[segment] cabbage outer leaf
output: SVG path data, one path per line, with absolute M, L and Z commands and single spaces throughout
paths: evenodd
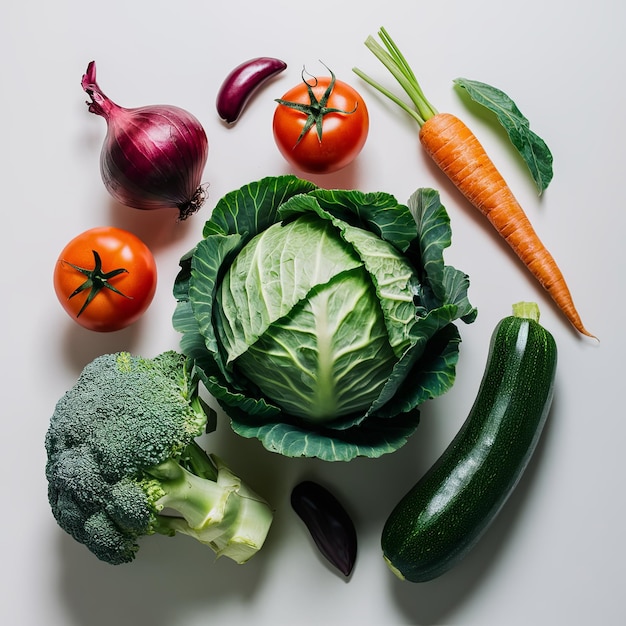
M 477 315 L 477 311 L 471 304 L 467 296 L 469 280 L 466 274 L 450 266 L 445 265 L 443 254 L 444 249 L 450 246 L 452 233 L 448 214 L 441 202 L 437 191 L 429 188 L 420 188 L 411 195 L 407 204 L 417 226 L 418 235 L 406 253 L 416 266 L 422 266 L 423 276 L 421 295 L 428 310 L 432 310 L 445 304 L 455 304 L 458 308 L 454 319 L 458 318 L 467 323 L 472 323 Z
M 415 409 L 407 413 L 400 414 L 391 419 L 370 418 L 356 427 L 344 430 L 317 430 L 279 421 L 269 422 L 261 426 L 257 423 L 251 422 L 249 416 L 235 409 L 231 415 L 231 424 L 234 431 L 241 436 L 249 438 L 258 438 L 268 450 L 290 457 L 316 457 L 325 461 L 349 461 L 359 456 L 374 458 L 393 452 L 403 446 L 419 425 L 420 411 Z
M 220 199 L 213 210 L 211 217 L 205 224 L 202 235 L 206 238 L 214 234 L 241 234 L 250 238 L 263 231 L 279 220 L 277 216 L 279 208 L 292 196 L 313 191 L 317 188 L 313 183 L 288 175 L 289 176 L 268 177 L 246 185 L 236 190 L 230 192 Z

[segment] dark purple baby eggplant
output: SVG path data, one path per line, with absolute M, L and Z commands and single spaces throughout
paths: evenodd
M 288 66 L 281 60 L 270 57 L 259 57 L 247 61 L 234 68 L 225 79 L 217 95 L 216 104 L 218 114 L 225 122 L 232 124 L 239 118 L 245 106 L 256 90 L 269 79 L 284 70 Z
M 305 524 L 318 548 L 327 560 L 340 570 L 345 577 L 349 576 L 355 563 L 357 551 L 357 539 L 355 527 L 350 517 L 337 498 L 321 485 L 311 481 L 303 481 L 294 488 L 291 495 L 291 504 L 294 510 Z

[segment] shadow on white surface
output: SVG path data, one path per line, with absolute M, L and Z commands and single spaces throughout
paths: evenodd
M 64 626 L 81 625 L 98 626 L 144 624 L 163 626 L 190 622 L 195 614 L 205 614 L 207 623 L 211 622 L 211 612 L 217 605 L 252 602 L 263 578 L 267 561 L 257 557 L 243 566 L 221 560 L 216 564 L 214 553 L 207 547 L 198 546 L 193 539 L 186 537 L 145 537 L 141 542 L 141 548 L 135 561 L 131 564 L 115 566 L 99 562 L 87 549 L 62 534 L 59 539 L 59 562 L 58 593 L 72 622 Z M 245 573 L 236 568 L 245 567 Z
M 290 166 L 285 162 L 282 170 L 275 175 L 286 175 L 290 174 L 302 179 L 307 180 L 324 189 L 350 189 L 348 190 L 363 188 L 363 178 L 361 160 L 357 157 L 351 164 L 338 171 L 325 174 L 317 174 L 306 172 Z
M 141 210 L 119 204 L 111 197 L 109 204 L 109 224 L 125 229 L 135 234 L 146 243 L 156 258 L 163 249 L 175 247 L 177 243 L 183 239 L 192 228 L 194 232 L 201 233 L 201 226 L 208 217 L 208 210 L 209 200 L 194 214 L 182 221 L 178 219 L 178 209 L 168 209 Z M 196 222 L 200 219 L 200 225 Z
M 143 326 L 141 319 L 132 325 L 119 331 L 100 333 L 87 330 L 68 319 L 68 324 L 63 328 L 60 344 L 64 360 L 74 373 L 77 378 L 85 365 L 102 354 L 123 351 L 134 352 L 135 347 L 139 345 Z

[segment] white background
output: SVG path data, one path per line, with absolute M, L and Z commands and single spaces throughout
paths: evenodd
M 2 430 L 0 459 L 3 491 L 0 623 L 56 626 L 252 624 L 386 624 L 575 625 L 624 623 L 624 408 L 624 201 L 625 91 L 624 80 L 626 4 L 618 0 L 505 3 L 489 0 L 466 2 L 231 0 L 226 3 L 150 0 L 96 2 L 23 0 L 4 3 L 0 12 L 1 127 L 3 238 L 0 271 L 2 290 Z M 54 405 L 86 363 L 101 353 L 124 349 L 150 356 L 179 345 L 170 320 L 174 305 L 171 289 L 181 255 L 198 241 L 204 221 L 222 194 L 261 177 L 289 171 L 272 141 L 273 100 L 299 81 L 302 66 L 321 74 L 320 60 L 362 92 L 370 108 L 370 140 L 356 163 L 339 174 L 312 179 L 321 186 L 388 191 L 404 202 L 419 186 L 437 187 L 452 219 L 453 241 L 445 260 L 471 275 L 470 299 L 480 312 L 475 324 L 461 327 L 463 340 L 456 384 L 447 395 L 422 407 L 422 424 L 407 446 L 386 458 L 338 464 L 282 458 L 232 434 L 225 418 L 207 443 L 276 507 L 275 521 L 264 549 L 245 566 L 214 560 L 212 551 L 187 538 L 146 537 L 134 564 L 115 567 L 102 563 L 58 528 L 47 505 L 43 440 Z M 560 357 L 554 404 L 541 444 L 521 484 L 483 540 L 459 567 L 433 582 L 419 585 L 399 582 L 383 565 L 379 545 L 381 528 L 391 508 L 444 448 L 470 409 L 481 376 L 492 329 L 519 299 L 539 302 L 543 324 L 555 334 Z M 598 344 L 577 335 L 484 221 L 434 168 L 418 145 L 416 124 L 396 106 L 384 101 L 350 71 L 354 64 L 392 86 L 391 78 L 362 42 L 382 25 L 396 38 L 436 107 L 462 116 L 481 138 L 564 271 L 586 326 L 602 340 Z M 200 118 L 209 136 L 210 153 L 204 179 L 210 186 L 206 207 L 183 224 L 173 212 L 146 213 L 115 205 L 101 183 L 98 162 L 106 122 L 88 113 L 79 79 L 94 58 L 103 91 L 124 106 L 164 103 L 183 106 Z M 119 333 L 97 334 L 81 329 L 63 312 L 54 295 L 51 278 L 54 262 L 65 243 L 86 228 L 109 224 L 129 229 L 148 242 L 156 255 L 160 281 L 154 303 L 140 323 Z M 352 577 L 346 581 L 322 560 L 288 502 L 292 486 L 306 477 L 329 485 L 353 516 L 359 537 L 359 555 Z M 498 86 L 513 98 L 554 153 L 555 180 L 540 200 L 523 165 L 492 118 L 468 103 L 451 85 L 458 75 Z M 253 99 L 236 127 L 226 128 L 215 114 L 215 96 L 222 79 L 237 63 L 259 55 L 278 56 L 290 66 Z

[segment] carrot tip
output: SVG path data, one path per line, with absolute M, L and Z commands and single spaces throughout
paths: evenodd
M 593 339 L 599 343 L 601 343 L 600 342 L 599 338 L 587 330 L 584 326 L 580 325 L 576 325 L 576 328 L 581 334 Z

